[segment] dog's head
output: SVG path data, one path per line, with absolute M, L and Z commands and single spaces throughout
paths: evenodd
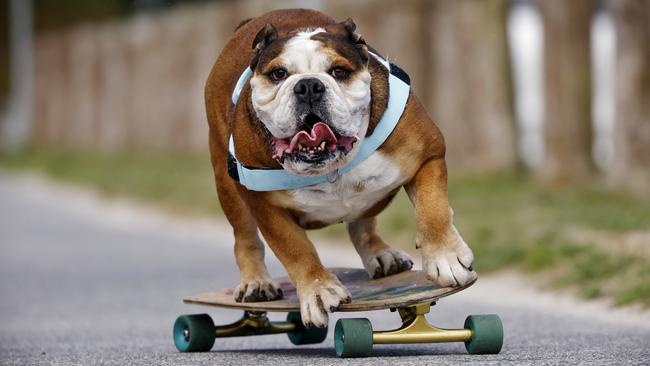
M 250 81 L 252 104 L 258 118 L 270 134 L 270 153 L 285 169 L 299 175 L 320 175 L 328 173 L 348 163 L 356 154 L 368 128 L 371 99 L 371 78 L 368 68 L 368 51 L 363 39 L 354 32 L 356 25 L 349 20 L 326 27 L 301 31 L 279 38 L 275 28 L 268 24 L 257 34 L 253 43 L 253 56 L 250 67 L 255 71 Z

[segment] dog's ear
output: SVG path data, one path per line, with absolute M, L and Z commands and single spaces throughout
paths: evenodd
M 254 69 L 259 59 L 261 52 L 272 42 L 278 38 L 277 29 L 271 24 L 267 23 L 256 35 L 252 44 L 253 56 L 251 62 L 251 68 Z
M 340 23 L 344 30 L 346 31 L 349 38 L 355 45 L 359 44 L 366 45 L 366 43 L 362 36 L 357 33 L 355 33 L 355 31 L 357 27 L 354 21 L 350 18 L 348 18 L 348 19 Z
M 254 39 L 252 46 L 253 50 L 256 51 L 261 50 L 275 40 L 278 36 L 276 28 L 272 24 L 268 23 L 257 33 Z
M 335 33 L 339 33 L 350 41 L 355 47 L 358 51 L 364 63 L 367 63 L 368 59 L 368 51 L 367 46 L 365 41 L 361 35 L 355 32 L 357 27 L 354 21 L 350 17 L 348 19 L 342 22 L 335 24 L 330 30 L 330 32 Z

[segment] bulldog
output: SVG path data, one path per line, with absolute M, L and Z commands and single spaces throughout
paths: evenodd
M 358 35 L 353 20 L 338 22 L 316 10 L 295 9 L 273 11 L 241 23 L 214 64 L 205 87 L 205 98 L 209 128 L 209 145 L 219 201 L 234 233 L 234 252 L 241 279 L 234 295 L 239 302 L 270 301 L 283 297 L 281 289 L 271 280 L 264 261 L 264 246 L 257 229 L 287 271 L 297 290 L 304 325 L 327 326 L 328 313 L 351 300 L 350 292 L 322 264 L 306 230 L 343 222 L 369 276 L 376 278 L 410 270 L 414 263 L 407 254 L 386 244 L 376 232 L 376 217 L 403 186 L 414 207 L 417 223 L 416 247 L 420 248 L 423 269 L 430 280 L 442 286 L 461 286 L 475 279 L 476 275 L 472 268 L 473 254 L 453 224 L 453 212 L 448 203 L 444 140 L 440 132 L 412 91 L 405 94 L 403 109 L 396 117 L 394 127 L 378 147 L 356 161 L 376 130 L 386 130 L 381 124 L 397 95 L 389 85 L 391 73 L 406 81 L 409 77 L 398 67 L 387 62 Z M 266 174 L 317 180 L 310 184 L 258 190 L 241 183 L 243 169 L 260 173 L 259 183 L 266 184 Z

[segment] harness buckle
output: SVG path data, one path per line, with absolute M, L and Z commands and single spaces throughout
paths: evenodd
M 327 180 L 329 183 L 333 183 L 336 182 L 339 176 L 339 171 L 337 168 L 336 170 L 327 174 Z

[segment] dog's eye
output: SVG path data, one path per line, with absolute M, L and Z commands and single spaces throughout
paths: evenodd
M 334 67 L 330 72 L 331 76 L 335 78 L 335 79 L 342 80 L 347 78 L 349 73 L 348 71 L 340 67 Z
M 273 80 L 276 81 L 280 81 L 285 79 L 288 75 L 288 73 L 286 69 L 279 67 L 274 69 L 269 73 L 269 77 Z

